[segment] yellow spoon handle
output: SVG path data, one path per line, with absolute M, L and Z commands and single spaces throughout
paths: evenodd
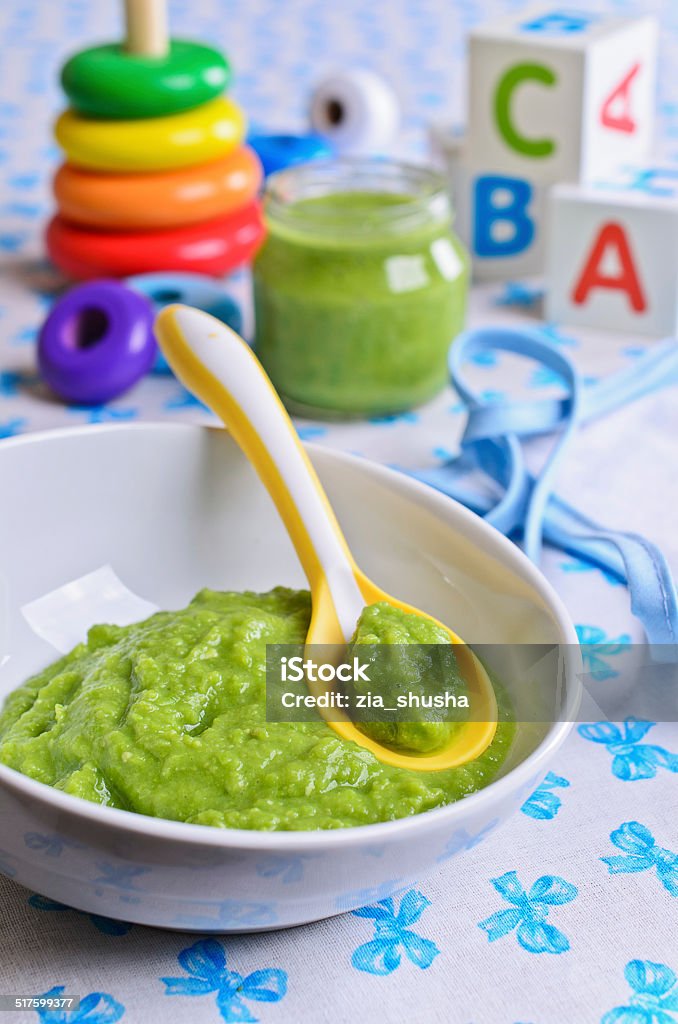
M 284 407 L 255 355 L 236 333 L 206 313 L 176 304 L 163 310 L 155 321 L 155 331 L 163 353 L 179 380 L 220 416 L 268 489 L 291 538 L 308 579 L 313 594 L 313 614 L 308 634 L 323 637 L 315 642 L 334 643 L 349 640 L 366 601 L 385 599 L 408 611 L 417 611 L 392 600 L 366 579 L 357 568 L 322 487 Z M 483 752 L 493 737 L 497 713 L 492 686 L 472 654 L 474 670 L 470 674 L 481 697 L 495 713 L 484 723 L 468 723 L 459 741 L 441 752 L 426 756 L 412 756 L 384 747 L 360 732 L 349 718 L 327 722 L 340 736 L 372 751 L 380 760 L 395 766 L 433 772 L 461 764 Z M 314 635 L 313 622 L 319 614 L 320 628 Z
M 267 488 L 289 533 L 314 595 L 324 586 L 328 588 L 344 639 L 349 640 L 365 602 L 355 579 L 356 566 L 321 484 L 290 419 L 262 366 L 248 345 L 233 331 L 220 321 L 201 311 L 174 304 L 162 310 L 155 322 L 155 332 L 164 355 L 179 380 L 221 418 Z

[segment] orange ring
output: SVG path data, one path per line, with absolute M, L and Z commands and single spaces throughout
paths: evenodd
M 61 214 L 68 220 L 85 226 L 113 230 L 128 230 L 178 227 L 223 216 L 247 204 L 256 196 L 262 180 L 261 164 L 252 149 L 242 146 L 222 160 L 180 170 L 140 174 L 94 173 L 66 163 L 59 168 L 53 182 L 53 191 Z

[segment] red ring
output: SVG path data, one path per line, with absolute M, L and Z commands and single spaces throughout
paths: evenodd
M 51 260 L 66 275 L 79 281 L 102 277 L 123 277 L 155 271 L 187 271 L 219 277 L 252 259 L 264 237 L 265 231 L 259 202 L 254 200 L 234 213 L 198 224 L 167 230 L 127 232 L 107 232 L 90 230 L 74 225 L 57 214 L 49 223 L 46 234 L 46 245 Z

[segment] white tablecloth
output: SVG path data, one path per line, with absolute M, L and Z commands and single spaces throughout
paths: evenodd
M 83 915 L 12 884 L 12 862 L 0 861 L 0 993 L 39 994 L 59 986 L 88 997 L 78 1012 L 65 1017 L 43 1012 L 40 1021 L 139 1024 L 260 1020 L 266 1024 L 372 1021 L 462 1024 L 672 1024 L 678 1014 L 678 724 L 639 727 L 626 737 L 628 753 L 613 758 L 614 734 L 575 728 L 546 781 L 506 828 L 405 893 L 354 914 L 286 932 L 219 939 L 166 933 Z M 70 424 L 146 419 L 211 420 L 171 377 L 154 375 L 116 402 L 95 410 L 62 407 L 50 398 L 35 375 L 35 337 L 56 279 L 44 261 L 40 232 L 49 204 L 46 181 L 57 156 L 48 125 L 62 102 L 55 84 L 62 55 L 82 44 L 119 35 L 118 4 L 93 4 L 85 0 L 6 0 L 0 11 L 0 257 L 5 271 L 0 286 L 0 436 Z M 458 120 L 464 106 L 464 34 L 481 18 L 523 6 L 520 0 L 421 0 L 396 3 L 254 0 L 171 0 L 174 34 L 220 42 L 235 61 L 236 94 L 254 121 L 267 128 L 303 128 L 308 88 L 323 72 L 346 63 L 367 63 L 397 82 L 405 112 L 404 150 L 423 152 L 425 121 L 444 114 Z M 578 440 L 558 485 L 560 493 L 608 524 L 641 531 L 662 546 L 675 570 L 678 566 L 676 455 L 676 390 L 652 396 L 588 429 Z M 433 466 L 455 452 L 464 416 L 450 390 L 421 411 L 389 421 L 331 426 L 300 422 L 301 435 L 387 463 L 416 467 Z M 566 601 L 583 638 L 611 643 L 607 663 L 613 671 L 619 637 L 641 638 L 624 589 L 598 571 L 559 552 L 547 550 L 542 567 Z M 624 12 L 655 10 L 662 18 L 661 121 L 666 153 L 678 158 L 678 9 L 671 1 L 609 2 L 606 8 Z M 639 357 L 648 341 L 553 328 L 553 343 L 565 347 L 585 375 L 596 378 Z M 512 303 L 500 285 L 473 291 L 470 323 L 534 321 L 538 308 Z M 525 366 L 504 359 L 472 369 L 487 390 L 535 392 L 544 382 Z M 646 743 L 665 750 L 651 777 L 624 782 L 623 761 Z M 271 1001 L 261 1001 L 250 974 L 263 970 Z M 226 972 L 239 972 L 246 981 L 234 992 Z M 242 276 L 228 285 L 241 298 L 248 285 Z M 48 838 L 39 839 L 46 857 L 60 856 Z M 375 928 L 390 920 L 389 938 L 375 938 Z M 37 1014 L 19 1012 L 7 1020 L 29 1023 Z

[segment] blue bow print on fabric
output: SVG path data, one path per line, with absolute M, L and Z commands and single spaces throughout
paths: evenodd
M 388 975 L 400 966 L 403 951 L 412 963 L 421 969 L 429 968 L 440 951 L 434 942 L 417 934 L 411 928 L 420 918 L 430 902 L 420 891 L 412 889 L 403 895 L 397 913 L 392 896 L 376 904 L 352 911 L 354 916 L 372 919 L 375 927 L 374 939 L 357 947 L 352 956 L 352 964 L 356 969 L 376 975 Z
M 549 772 L 543 781 L 521 807 L 522 813 L 535 819 L 544 820 L 552 820 L 557 814 L 562 804 L 561 797 L 552 791 L 557 788 L 566 788 L 570 787 L 570 782 L 565 778 Z
M 489 328 L 462 333 L 452 346 L 449 361 L 451 380 L 469 414 L 459 456 L 436 468 L 410 474 L 468 506 L 509 537 L 520 540 L 528 558 L 539 564 L 543 541 L 596 565 L 628 584 L 632 610 L 642 623 L 652 645 L 678 643 L 678 595 L 669 567 L 659 549 L 637 534 L 604 528 L 553 493 L 557 471 L 578 426 L 678 379 L 678 345 L 674 340 L 658 344 L 625 369 L 600 382 L 584 384 L 571 362 L 542 331 Z M 484 393 L 477 393 L 466 384 L 462 366 L 488 351 L 505 351 L 530 358 L 559 378 L 566 391 L 565 397 L 527 401 L 489 400 Z M 527 470 L 521 439 L 553 433 L 553 449 L 536 477 Z M 481 470 L 502 492 L 498 501 L 469 487 L 467 477 Z
M 178 411 L 188 409 L 198 409 L 207 413 L 210 412 L 205 404 L 199 399 L 186 389 L 180 386 L 176 393 L 164 402 L 163 408 L 167 411 Z
M 479 924 L 480 928 L 487 932 L 488 940 L 492 942 L 504 937 L 517 929 L 516 936 L 519 943 L 524 949 L 533 954 L 547 953 L 560 955 L 570 949 L 570 943 L 565 934 L 547 921 L 551 908 L 568 903 L 575 899 L 578 893 L 577 887 L 557 876 L 547 875 L 538 878 L 527 893 L 514 870 L 491 880 L 492 885 L 512 906 L 508 909 L 498 911 Z
M 41 1024 L 117 1024 L 125 1014 L 125 1007 L 108 994 L 100 992 L 95 992 L 87 995 L 80 1000 L 79 1010 L 46 1009 L 36 1009 Z M 66 987 L 62 985 L 53 987 L 40 998 L 56 998 L 62 996 L 66 991 Z
M 160 979 L 166 986 L 165 995 L 201 996 L 216 993 L 216 1002 L 222 1018 L 225 1022 L 255 1022 L 259 1019 L 254 1015 L 244 1001 L 277 1002 L 285 996 L 287 989 L 287 974 L 283 970 L 271 968 L 255 971 L 243 978 L 240 973 L 228 970 L 225 952 L 221 943 L 213 939 L 199 941 L 178 955 L 178 962 L 186 973 L 187 977 L 165 977 Z
M 25 418 L 15 417 L 0 423 L 0 439 L 9 438 L 21 433 L 27 422 Z
M 678 993 L 676 973 L 666 965 L 650 961 L 632 960 L 625 966 L 624 975 L 633 993 L 626 1005 L 617 1007 L 605 1014 L 601 1020 L 601 1024 L 675 1024 L 678 1012 Z
M 635 781 L 654 778 L 661 767 L 673 773 L 678 773 L 678 756 L 657 745 L 642 743 L 641 741 L 647 733 L 656 723 L 629 717 L 620 725 L 604 721 L 578 726 L 578 732 L 585 739 L 598 744 L 605 745 L 612 756 L 612 772 L 618 778 L 624 781 Z
M 605 658 L 620 655 L 631 644 L 631 638 L 629 634 L 623 634 L 615 639 L 608 638 L 606 632 L 598 627 L 587 625 L 576 625 L 576 630 L 582 650 L 581 651 L 583 665 L 595 681 L 603 681 L 619 676 L 617 670 L 610 666 Z
M 542 297 L 544 293 L 543 288 L 536 287 L 520 282 L 507 282 L 504 291 L 495 300 L 495 305 L 502 306 L 525 308 L 533 308 Z
M 666 890 L 673 896 L 678 897 L 678 854 L 658 846 L 650 830 L 637 821 L 630 821 L 624 823 L 610 834 L 610 840 L 619 849 L 623 851 L 623 855 L 611 855 L 600 859 L 607 864 L 610 874 L 633 873 L 656 869 L 657 876 Z
M 327 428 L 315 424 L 304 426 L 300 424 L 295 424 L 297 433 L 301 441 L 311 441 L 319 439 L 327 434 Z
M 31 385 L 35 384 L 39 379 L 38 374 L 28 374 L 22 371 L 10 371 L 0 371 L 0 397 L 6 398 L 15 397 L 21 394 L 21 386 Z
M 68 407 L 67 411 L 70 415 L 83 416 L 86 422 L 93 424 L 99 424 L 111 422 L 124 422 L 136 419 L 139 415 L 139 410 L 135 408 L 127 408 L 113 407 L 105 405 L 93 406 L 80 406 L 74 405 Z
M 400 413 L 384 414 L 369 417 L 368 422 L 373 425 L 389 427 L 404 423 L 413 424 L 419 422 L 420 418 L 420 414 L 411 410 L 408 410 Z

